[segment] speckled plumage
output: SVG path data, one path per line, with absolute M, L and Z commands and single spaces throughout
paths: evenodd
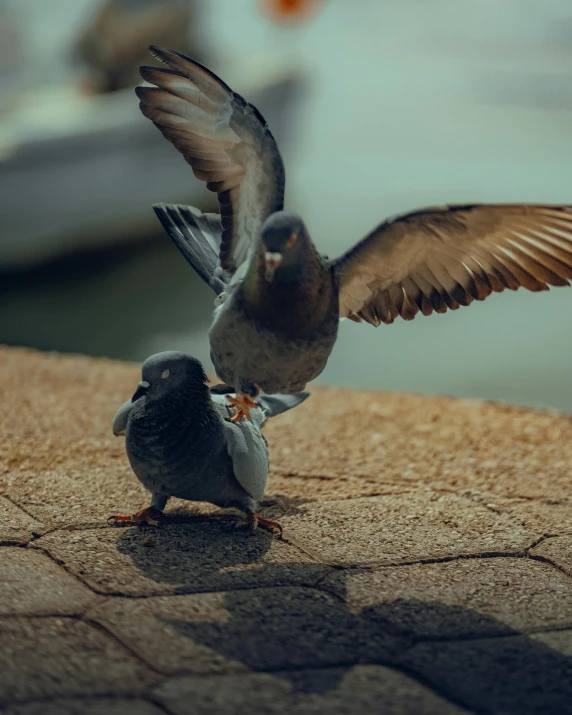
M 132 469 L 142 483 L 154 496 L 154 502 L 162 496 L 166 498 L 172 496 L 190 500 L 210 502 L 222 507 L 233 506 L 245 509 L 254 507 L 255 502 L 240 485 L 234 476 L 232 462 L 223 438 L 221 419 L 210 403 L 210 396 L 207 389 L 205 394 L 194 400 L 181 399 L 177 400 L 175 395 L 164 397 L 159 406 L 149 403 L 144 397 L 135 402 L 128 423 L 126 435 L 126 450 Z M 191 397 L 185 390 L 185 397 Z
M 233 425 L 225 419 L 232 414 L 226 403 L 226 395 L 211 395 L 202 366 L 194 358 L 178 352 L 166 352 L 150 357 L 144 364 L 142 370 L 143 380 L 133 398 L 119 409 L 113 423 L 114 434 L 126 434 L 126 450 L 132 469 L 140 481 L 152 494 L 152 506 L 161 511 L 171 496 L 189 500 L 209 502 L 221 507 L 236 507 L 246 512 L 253 511 L 263 495 L 268 471 L 268 449 L 260 428 L 267 418 L 298 404 L 307 397 L 307 393 L 289 397 L 269 396 L 253 413 L 253 423 L 243 420 Z

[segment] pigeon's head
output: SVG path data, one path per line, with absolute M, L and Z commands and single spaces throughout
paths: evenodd
M 303 247 L 309 242 L 309 234 L 301 218 L 295 213 L 280 211 L 272 214 L 267 218 L 262 227 L 262 241 L 264 253 L 265 279 L 271 283 L 277 270 L 281 271 L 298 266 Z
M 151 356 L 142 364 L 142 380 L 132 398 L 132 403 L 147 394 L 151 399 L 156 399 L 177 389 L 196 385 L 205 386 L 208 379 L 200 362 L 190 355 L 177 351 L 166 351 Z

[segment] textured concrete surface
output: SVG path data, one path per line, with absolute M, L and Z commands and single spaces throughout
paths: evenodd
M 245 587 L 286 585 L 290 584 L 313 585 L 332 570 L 313 560 L 301 550 L 282 541 L 270 540 L 261 532 L 246 540 L 237 537 L 234 518 L 218 522 L 211 517 L 210 521 L 203 520 L 188 524 L 174 524 L 168 529 L 157 530 L 151 537 L 151 543 L 142 541 L 140 533 L 131 529 L 92 529 L 73 532 L 55 531 L 35 541 L 34 545 L 43 550 L 97 592 L 138 596 L 220 590 Z
M 92 591 L 76 579 L 64 572 L 53 561 L 43 554 L 29 550 L 14 548 L 2 548 L 0 552 L 0 616 L 19 615 L 81 615 L 89 604 L 97 599 Z
M 5 498 L 0 497 L 0 545 L 25 545 L 34 537 L 46 531 L 46 527 L 35 519 L 31 517 Z
M 501 557 L 455 560 L 437 563 L 414 564 L 404 567 L 338 572 L 323 582 L 322 586 L 343 598 L 349 610 L 359 613 L 401 633 L 424 638 L 455 638 L 510 634 L 516 630 L 526 632 L 572 627 L 572 593 L 569 589 L 569 578 L 550 566 L 530 559 Z
M 149 499 L 130 471 L 122 440 L 111 436 L 110 423 L 116 408 L 131 394 L 140 374 L 136 365 L 0 347 L 0 712 L 16 715 L 136 714 L 305 713 L 419 715 L 572 713 L 572 421 L 568 416 L 469 400 L 314 388 L 308 402 L 267 425 L 272 467 L 263 513 L 283 521 L 283 542 L 261 533 L 251 537 L 235 529 L 236 514 L 174 500 L 160 528 L 108 527 L 107 516 L 144 507 Z
M 363 665 L 353 667 L 281 672 L 270 675 L 237 675 L 214 679 L 182 678 L 171 680 L 155 689 L 154 696 L 176 715 L 186 715 L 190 712 L 189 703 L 193 703 L 193 713 L 200 715 L 214 715 L 223 712 L 227 715 L 242 715 L 251 708 L 253 693 L 258 693 L 256 700 L 258 711 L 269 715 L 312 714 L 345 715 L 349 713 L 381 713 L 389 715 L 462 715 L 466 711 L 433 694 L 414 680 L 403 674 L 382 666 Z M 233 694 L 232 698 L 227 697 L 229 692 Z
M 292 543 L 305 544 L 308 551 L 324 561 L 347 566 L 406 562 L 488 552 L 521 552 L 534 538 L 534 533 L 507 517 L 461 497 L 424 490 L 417 490 L 402 494 L 307 504 L 297 514 L 282 519 Z M 313 537 L 308 540 L 310 531 Z
M 0 702 L 5 701 L 105 693 L 129 694 L 138 693 L 155 680 L 153 673 L 136 659 L 123 647 L 99 629 L 80 620 L 69 618 L 27 618 L 1 619 L 0 624 L 0 673 Z
M 478 712 L 518 715 L 525 713 L 550 713 L 566 715 L 572 712 L 572 660 L 544 642 L 519 635 L 504 638 L 417 644 L 403 656 L 402 663 L 437 688 L 445 691 L 462 703 L 479 704 Z
M 116 698 L 103 697 L 99 698 L 74 698 L 16 704 L 3 711 L 4 715 L 164 715 L 164 710 L 144 700 L 132 698 Z
M 113 632 L 119 640 L 129 645 L 154 668 L 162 672 L 218 672 L 227 668 L 270 670 L 338 665 L 362 660 L 384 661 L 408 644 L 402 639 L 398 639 L 379 629 L 372 630 L 367 620 L 351 613 L 340 600 L 316 589 L 293 587 L 266 589 L 242 589 L 237 591 L 132 600 L 118 599 L 107 603 L 90 613 L 89 617 Z M 163 638 L 172 643 L 172 650 L 149 648 L 149 642 L 161 642 Z
M 545 559 L 559 568 L 567 574 L 572 575 L 572 535 L 566 534 L 564 535 L 545 539 L 532 550 L 532 554 Z

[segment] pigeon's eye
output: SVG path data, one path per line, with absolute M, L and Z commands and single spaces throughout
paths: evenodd
M 292 233 L 285 245 L 288 249 L 292 247 L 296 244 L 297 240 L 297 235 L 294 233 Z
M 162 372 L 161 377 L 162 379 L 166 379 L 169 378 L 170 374 L 170 370 L 168 369 L 166 369 Z

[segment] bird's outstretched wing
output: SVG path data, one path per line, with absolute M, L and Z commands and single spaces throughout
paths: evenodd
M 283 208 L 285 177 L 282 159 L 274 139 L 263 118 L 256 108 L 234 92 L 212 72 L 193 60 L 177 52 L 152 46 L 150 52 L 169 68 L 145 67 L 140 68 L 142 78 L 155 87 L 137 87 L 142 113 L 154 122 L 164 135 L 183 155 L 198 179 L 207 182 L 207 188 L 218 194 L 222 225 L 220 260 L 223 269 L 232 272 L 245 260 L 253 240 L 257 236 L 264 221 L 270 214 Z
M 558 286 L 568 285 L 572 275 L 572 207 L 541 205 L 484 205 L 448 206 L 423 209 L 387 220 L 346 253 L 332 262 L 339 286 L 340 316 L 365 321 L 377 326 L 381 323 L 391 324 L 398 316 L 410 321 L 420 312 L 424 315 L 454 310 L 475 300 L 483 300 L 494 291 L 515 290 L 521 286 L 532 291 L 547 290 L 549 285 Z

